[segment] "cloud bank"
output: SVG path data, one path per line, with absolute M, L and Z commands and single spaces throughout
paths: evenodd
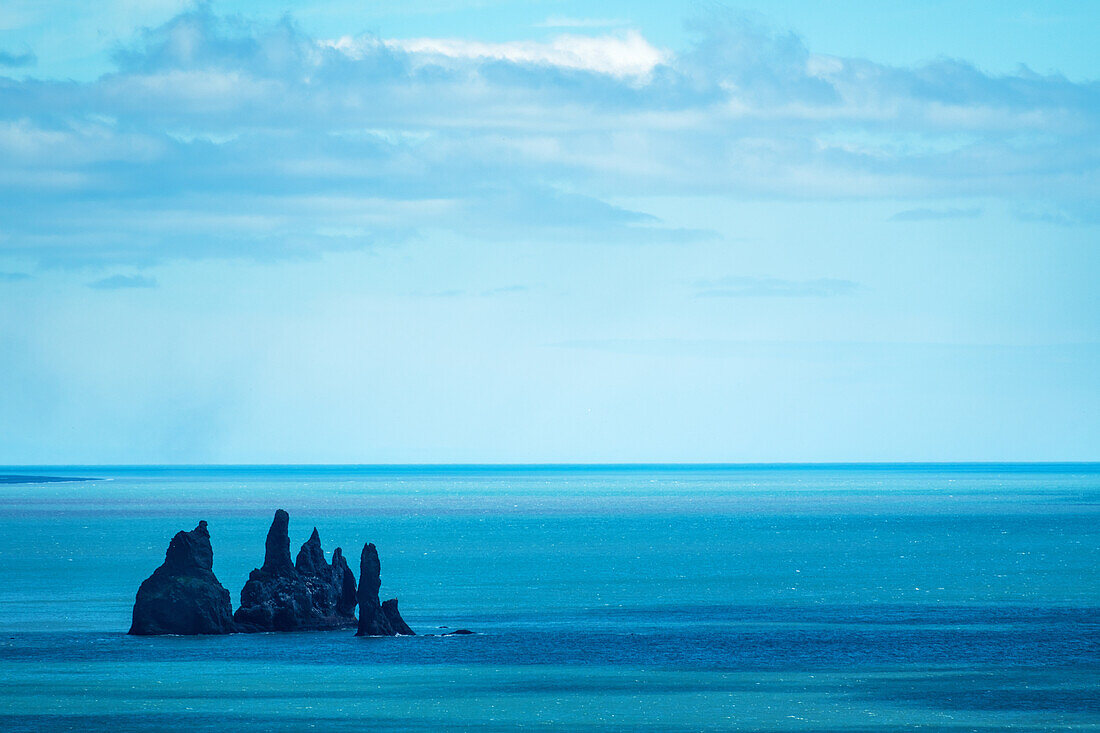
M 1009 76 L 992 76 L 961 60 L 941 59 L 913 69 L 812 53 L 799 37 L 719 12 L 694 22 L 695 43 L 679 53 L 656 48 L 637 32 L 567 33 L 550 42 L 477 43 L 462 39 L 310 38 L 288 20 L 269 26 L 220 17 L 201 7 L 145 32 L 115 53 L 116 71 L 91 82 L 0 78 L 0 253 L 54 265 L 155 262 L 172 259 L 313 257 L 323 252 L 397 242 L 429 233 L 538 242 L 676 242 L 711 236 L 708 232 L 677 229 L 647 214 L 612 203 L 625 197 L 719 195 L 749 199 L 998 198 L 1023 211 L 1078 211 L 1100 195 L 1100 82 L 1080 83 L 1023 68 Z

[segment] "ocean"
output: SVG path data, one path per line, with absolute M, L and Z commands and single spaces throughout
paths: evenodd
M 1100 730 L 1100 464 L 901 464 L 897 465 L 573 466 L 5 467 L 0 473 L 93 479 L 69 482 L 0 484 L 0 729 L 7 731 L 344 731 L 557 729 L 575 731 L 871 731 Z M 236 603 L 249 571 L 262 563 L 266 532 L 276 507 L 289 511 L 292 555 L 316 526 L 327 554 L 340 545 L 356 573 L 363 542 L 375 542 L 382 562 L 382 599 L 396 596 L 417 637 L 355 638 L 350 631 L 198 637 L 127 637 L 137 586 L 161 563 L 171 535 L 208 520 L 214 551 L 214 571 Z M 441 636 L 456 627 L 473 630 L 470 636 Z

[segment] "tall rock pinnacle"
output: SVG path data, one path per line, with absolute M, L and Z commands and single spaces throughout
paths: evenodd
M 394 636 L 414 633 L 401 618 L 398 612 L 396 599 L 386 602 L 385 607 L 379 601 L 379 590 L 381 585 L 380 572 L 380 562 L 375 545 L 367 543 L 364 547 L 361 557 L 361 569 L 357 597 L 360 609 L 357 636 Z
M 337 615 L 354 617 L 354 610 L 357 604 L 356 582 L 355 577 L 342 553 L 341 548 L 337 547 L 333 553 L 331 566 L 333 575 L 334 583 L 338 582 L 340 590 L 339 597 L 336 608 Z
M 262 570 L 271 573 L 285 572 L 293 569 L 290 553 L 290 545 L 288 532 L 289 516 L 285 510 L 277 509 L 273 521 L 267 535 L 265 546 L 265 556 Z

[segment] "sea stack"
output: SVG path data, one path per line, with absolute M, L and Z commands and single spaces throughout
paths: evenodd
M 248 632 L 338 629 L 354 626 L 354 577 L 338 549 L 333 555 L 333 564 L 326 563 L 316 528 L 298 553 L 297 566 L 291 562 L 288 530 L 289 515 L 281 509 L 276 512 L 265 543 L 265 557 L 262 567 L 253 570 L 241 592 L 241 604 L 234 615 L 238 630 Z
M 318 531 L 315 527 L 308 541 L 302 546 L 297 556 L 295 566 L 310 595 L 311 603 L 309 625 L 315 628 L 342 628 L 355 625 L 356 587 L 355 577 L 346 562 L 339 547 L 334 550 L 331 564 L 326 562 L 320 542 Z
M 357 595 L 360 612 L 357 636 L 381 636 L 414 635 L 415 633 L 403 620 L 398 612 L 397 599 L 388 600 L 384 604 L 379 601 L 380 579 L 380 562 L 375 545 L 367 543 L 364 547 L 361 557 L 360 577 Z
M 212 570 L 213 553 L 206 521 L 200 521 L 195 530 L 178 532 L 171 540 L 163 564 L 140 585 L 135 601 L 129 633 L 135 635 L 157 635 L 170 634 L 189 635 L 230 633 L 235 631 L 229 591 L 220 584 Z

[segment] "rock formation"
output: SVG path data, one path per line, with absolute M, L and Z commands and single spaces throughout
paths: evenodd
M 296 569 L 311 596 L 311 622 L 319 628 L 339 628 L 355 624 L 354 610 L 356 605 L 356 581 L 339 547 L 334 550 L 331 564 L 325 561 L 317 530 L 315 527 L 310 537 L 300 550 L 296 559 Z
M 364 546 L 361 558 L 360 577 L 357 596 L 360 612 L 357 636 L 381 636 L 414 635 L 415 633 L 404 621 L 398 612 L 397 599 L 392 599 L 381 604 L 379 600 L 380 581 L 380 563 L 376 548 L 371 542 Z
M 239 632 L 322 630 L 357 627 L 357 635 L 395 636 L 415 634 L 399 614 L 397 598 L 380 602 L 380 563 L 375 545 L 367 543 L 362 551 L 359 587 L 339 547 L 334 550 L 331 563 L 326 561 L 316 527 L 291 563 L 288 513 L 277 509 L 266 539 L 263 565 L 253 570 L 242 590 L 240 607 L 233 613 L 229 593 L 212 573 L 213 554 L 206 522 L 202 520 L 194 531 L 177 533 L 170 542 L 163 564 L 141 584 L 135 601 L 130 635 L 186 634 L 223 634 Z M 361 610 L 358 624 L 354 613 L 357 604 Z
M 355 625 L 354 608 L 354 579 L 339 549 L 334 553 L 332 565 L 326 562 L 316 529 L 297 555 L 297 566 L 291 563 L 288 531 L 289 515 L 281 509 L 276 512 L 266 540 L 265 555 L 263 566 L 252 571 L 241 593 L 241 604 L 234 616 L 239 631 L 270 631 L 317 630 L 343 628 Z
M 130 634 L 137 635 L 180 634 L 185 635 L 232 633 L 234 627 L 229 591 L 221 585 L 212 571 L 213 553 L 206 521 L 200 521 L 197 527 L 189 532 L 180 531 L 172 539 L 167 550 L 164 563 L 139 586 L 133 610 Z
M 396 635 L 415 635 L 415 633 L 400 616 L 398 609 L 398 600 L 394 598 L 381 603 L 382 611 L 390 625 Z

